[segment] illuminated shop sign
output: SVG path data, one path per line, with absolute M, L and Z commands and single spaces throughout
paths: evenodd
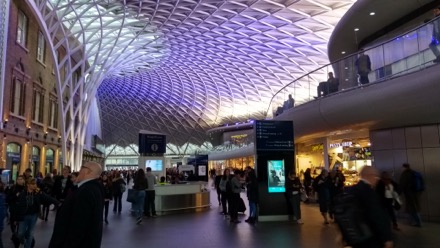
M 337 143 L 330 143 L 329 147 L 332 148 L 344 147 L 348 147 L 352 146 L 353 142 L 349 141 L 345 142 Z
M 311 147 L 312 151 L 323 151 L 323 148 L 324 150 L 323 144 L 320 144 L 316 145 L 312 145 Z

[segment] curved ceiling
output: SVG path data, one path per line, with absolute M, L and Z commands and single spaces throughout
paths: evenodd
M 186 143 L 201 144 L 207 140 L 206 130 L 224 123 L 263 118 L 272 96 L 282 87 L 310 71 L 328 63 L 327 44 L 334 26 L 356 0 L 174 0 L 125 0 L 124 6 L 147 22 L 155 41 L 146 40 L 147 48 L 139 47 L 132 50 L 133 54 L 141 53 L 148 49 L 154 54 L 159 54 L 154 59 L 146 61 L 142 67 L 133 67 L 129 70 L 114 70 L 102 83 L 97 92 L 100 105 L 103 128 L 103 139 L 106 144 L 117 144 L 122 145 L 137 143 L 138 130 L 147 130 L 167 134 L 167 141 L 176 145 L 182 145 Z M 304 91 L 306 96 L 319 80 L 326 77 L 323 72 L 322 78 L 310 83 L 312 88 L 301 86 L 301 81 L 289 90 Z M 131 61 L 126 61 L 122 68 L 129 67 Z M 299 103 L 305 99 L 294 99 Z

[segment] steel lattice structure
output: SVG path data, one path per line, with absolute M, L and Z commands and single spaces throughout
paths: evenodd
M 57 79 L 57 90 L 60 95 L 79 96 L 82 102 L 76 104 L 71 96 L 65 104 L 61 99 L 63 133 L 62 138 L 72 142 L 67 163 L 75 166 L 82 156 L 82 148 L 91 99 L 97 95 L 99 99 L 103 125 L 103 138 L 106 144 L 122 144 L 136 143 L 139 128 L 168 134 L 168 142 L 178 145 L 188 143 L 201 144 L 206 141 L 206 130 L 226 122 L 263 117 L 273 94 L 283 86 L 309 71 L 327 63 L 327 42 L 335 25 L 355 0 L 27 0 L 39 19 L 48 38 L 48 44 L 53 51 L 64 46 L 68 54 L 61 58 L 53 57 L 58 66 Z M 72 74 L 79 71 L 82 76 L 78 83 L 72 82 Z M 66 70 L 69 76 L 64 79 L 60 78 L 60 70 Z M 302 91 L 301 81 L 291 90 Z

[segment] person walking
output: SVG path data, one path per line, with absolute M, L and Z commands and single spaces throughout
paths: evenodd
M 417 189 L 416 184 L 417 184 L 415 176 L 416 172 L 411 169 L 409 163 L 405 163 L 401 166 L 403 167 L 403 171 L 400 178 L 400 186 L 405 199 L 405 207 L 407 212 L 411 218 L 411 225 L 414 226 L 421 227 L 420 207 L 420 203 L 421 191 Z
M 221 200 L 222 210 L 221 214 L 226 215 L 230 214 L 229 213 L 228 211 L 230 207 L 229 205 L 228 207 L 228 199 L 231 193 L 231 190 L 228 190 L 227 186 L 229 182 L 230 178 L 230 169 L 226 168 L 223 173 L 222 177 L 219 184 L 219 187 L 221 191 Z
M 23 176 L 18 176 L 16 180 L 16 182 L 8 191 L 6 196 L 6 200 L 8 205 L 10 216 L 10 220 L 9 222 L 12 235 L 11 239 L 14 244 L 14 247 L 19 247 L 20 243 L 17 234 L 19 219 L 19 213 L 18 196 L 21 192 L 25 190 L 25 182 Z
M 136 224 L 140 224 L 142 222 L 142 218 L 144 209 L 146 190 L 148 186 L 148 182 L 144 171 L 141 167 L 136 173 L 135 177 L 134 178 L 134 182 L 133 189 L 136 190 L 136 199 L 133 205 L 133 209 L 135 213 L 136 219 Z
M 389 173 L 387 172 L 383 172 L 382 171 L 381 178 L 377 184 L 376 188 L 376 192 L 377 192 L 381 201 L 382 205 L 387 212 L 392 222 L 394 230 L 400 230 L 398 227 L 395 211 L 395 199 L 400 193 L 399 187 L 397 183 L 393 181 Z
M 230 218 L 230 222 L 233 223 L 241 223 L 238 219 L 238 213 L 240 201 L 240 194 L 242 186 L 240 179 L 241 175 L 241 171 L 236 169 L 234 172 L 234 175 L 229 182 L 230 186 L 226 186 L 227 188 L 230 187 L 230 194 L 228 198 L 228 202 Z
M 122 177 L 120 172 L 116 172 L 115 176 L 112 181 L 112 190 L 114 202 L 113 205 L 113 212 L 116 213 L 116 212 L 120 214 L 122 210 L 122 202 L 123 188 L 125 192 L 126 185 L 127 185 Z
M 330 211 L 331 197 L 331 192 L 332 184 L 330 179 L 328 175 L 329 175 L 328 171 L 325 169 L 323 169 L 320 175 L 316 177 L 316 178 L 313 183 L 313 185 L 314 191 L 318 193 L 318 201 L 321 214 L 323 216 L 324 220 L 324 224 L 329 224 L 328 215 Z
M 40 190 L 37 186 L 37 182 L 35 178 L 30 178 L 26 184 L 25 190 L 18 193 L 17 198 L 18 211 L 17 212 L 17 220 L 19 220 L 18 229 L 18 237 L 20 244 L 24 245 L 24 248 L 30 248 L 32 244 L 33 238 L 33 231 L 40 212 L 41 205 L 44 201 L 44 203 L 54 204 L 57 207 L 60 203 L 56 199 L 51 197 Z
M 53 194 L 53 189 L 54 181 L 51 173 L 47 173 L 41 183 L 41 190 L 45 193 L 52 196 Z M 42 214 L 43 220 L 47 222 L 50 208 L 50 203 L 43 203 L 42 212 Z
M 355 63 L 359 77 L 359 81 L 361 84 L 365 84 L 369 83 L 369 80 L 368 75 L 371 71 L 371 61 L 369 56 L 365 54 L 363 50 L 362 49 Z
M 363 166 L 360 171 L 360 176 L 361 180 L 354 186 L 347 190 L 349 194 L 352 194 L 358 203 L 356 207 L 361 208 L 357 212 L 361 213 L 363 222 L 367 225 L 371 232 L 371 236 L 363 241 L 359 243 L 351 245 L 354 248 L 390 248 L 394 246 L 390 222 L 386 213 L 380 202 L 378 195 L 374 189 L 376 186 L 379 179 L 379 175 L 377 170 L 370 166 Z
M 112 184 L 111 179 L 107 176 L 109 175 L 104 174 L 102 177 L 102 182 L 104 190 L 104 220 L 105 224 L 109 224 L 108 219 L 109 206 L 110 202 L 112 199 L 113 195 L 112 188 Z
M 95 162 L 88 161 L 81 168 L 77 179 L 78 183 L 78 189 L 69 194 L 57 212 L 54 225 L 53 232 L 48 248 L 57 248 L 61 247 L 68 248 L 97 248 L 101 247 L 103 225 L 104 191 L 103 187 L 99 180 L 102 170 L 101 165 Z
M 249 204 L 249 216 L 247 220 L 244 221 L 247 222 L 251 224 L 255 223 L 257 219 L 257 215 L 258 195 L 258 184 L 256 175 L 255 170 L 251 168 L 252 169 L 248 169 L 246 179 L 246 189 L 247 189 L 246 193 L 248 198 Z

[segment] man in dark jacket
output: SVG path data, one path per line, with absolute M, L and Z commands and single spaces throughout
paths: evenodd
M 363 216 L 372 233 L 372 237 L 369 239 L 359 244 L 353 245 L 353 248 L 389 248 L 393 247 L 392 234 L 390 220 L 381 204 L 378 196 L 374 189 L 377 184 L 379 179 L 379 175 L 376 169 L 370 166 L 364 166 L 360 172 L 361 181 L 349 190 L 355 196 L 363 210 Z
M 92 162 L 86 162 L 81 168 L 77 179 L 78 183 L 78 189 L 68 195 L 64 202 L 57 212 L 52 237 L 48 248 L 57 248 L 61 247 L 66 248 L 70 247 L 75 248 L 79 247 L 84 248 L 97 248 L 101 247 L 103 223 L 104 190 L 102 185 L 98 180 L 102 172 L 102 168 L 98 163 Z
M 71 179 L 71 170 L 70 166 L 64 166 L 62 171 L 62 175 L 55 177 L 53 188 L 53 193 L 57 200 L 61 201 L 62 203 L 69 193 L 73 191 L 74 185 Z
M 405 206 L 406 210 L 411 217 L 412 221 L 411 225 L 414 226 L 421 227 L 420 206 L 420 202 L 421 192 L 417 192 L 415 188 L 415 184 L 416 184 L 414 176 L 414 171 L 410 167 L 409 163 L 403 163 L 403 171 L 400 177 L 400 183 L 401 189 L 405 197 Z
M 42 192 L 37 186 L 36 179 L 31 178 L 27 181 L 26 185 L 26 189 L 18 193 L 17 194 L 17 220 L 19 220 L 18 233 L 18 237 L 21 244 L 23 244 L 25 248 L 30 248 L 32 244 L 33 236 L 33 231 L 40 212 L 41 205 L 43 202 L 53 204 L 56 206 L 60 203 L 57 200 Z

